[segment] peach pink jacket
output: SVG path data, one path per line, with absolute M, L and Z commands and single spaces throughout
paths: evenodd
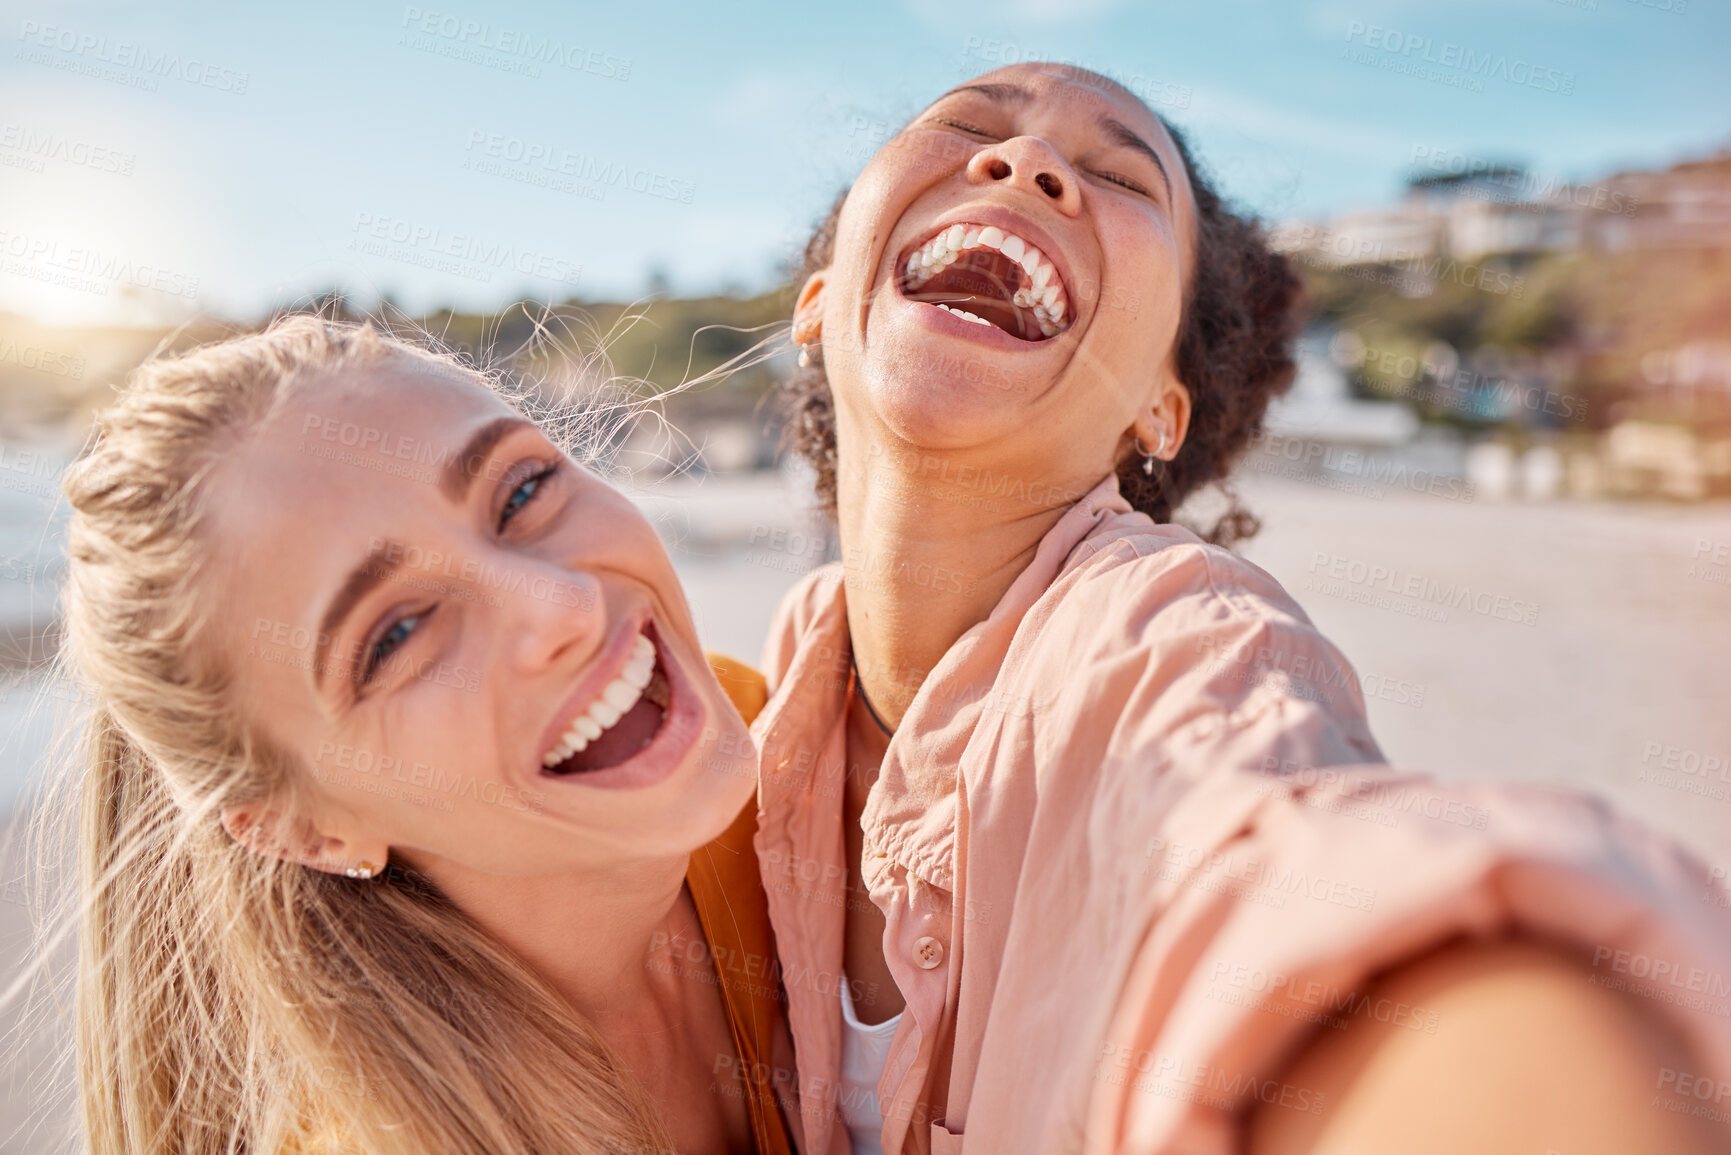
M 1282 1064 L 1309 1033 L 1370 1017 L 1422 1032 L 1436 1027 L 1425 1008 L 1376 1004 L 1361 994 L 1375 973 L 1457 936 L 1520 932 L 1575 944 L 1598 982 L 1643 994 L 1691 1040 L 1701 1070 L 1656 1074 L 1655 1097 L 1674 1095 L 1679 1109 L 1731 1111 L 1731 1096 L 1700 1098 L 1700 1087 L 1731 1089 L 1731 919 L 1704 865 L 1583 794 L 1531 787 L 1445 785 L 1383 765 L 1351 667 L 1272 577 L 1237 556 L 1129 509 L 1109 477 L 1062 517 L 989 617 L 961 637 L 929 675 L 893 739 L 863 815 L 865 882 L 887 917 L 886 958 L 908 1003 L 880 1084 L 885 1153 L 1229 1152 L 1237 1148 L 1239 1113 L 1256 1101 L 1320 1113 L 1317 1093 L 1281 1082 Z M 841 570 L 829 566 L 809 576 L 784 601 L 764 653 L 773 698 L 753 727 L 762 748 L 757 847 L 780 955 L 797 1058 L 804 1155 L 848 1155 L 848 1138 L 837 1117 L 844 904 L 844 715 L 851 679 Z

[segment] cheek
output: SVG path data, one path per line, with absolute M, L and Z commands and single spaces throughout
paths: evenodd
M 1104 235 L 1122 238 L 1104 247 L 1100 282 L 1084 288 L 1084 298 L 1092 297 L 1097 311 L 1097 321 L 1104 320 L 1111 329 L 1123 332 L 1139 357 L 1162 356 L 1175 337 L 1182 308 L 1183 267 L 1176 238 L 1164 220 L 1151 224 L 1146 216 L 1141 215 L 1105 224 L 1112 226 Z

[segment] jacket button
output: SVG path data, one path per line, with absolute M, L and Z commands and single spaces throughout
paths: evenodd
M 946 950 L 942 942 L 932 936 L 922 936 L 915 942 L 913 950 L 914 960 L 920 968 L 930 970 L 942 964 Z

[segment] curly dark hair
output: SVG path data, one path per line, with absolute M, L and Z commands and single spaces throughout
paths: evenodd
M 1164 523 L 1192 492 L 1212 482 L 1221 482 L 1229 507 L 1212 528 L 1199 531 L 1206 540 L 1227 546 L 1256 534 L 1260 524 L 1223 484 L 1233 465 L 1260 430 L 1269 401 L 1289 388 L 1296 372 L 1291 346 L 1301 324 L 1301 282 L 1290 260 L 1271 249 L 1260 222 L 1229 207 L 1196 164 L 1184 134 L 1166 124 L 1193 186 L 1198 218 L 1197 259 L 1179 325 L 1177 371 L 1190 394 L 1192 411 L 1188 434 L 1177 456 L 1146 475 L 1140 455 L 1132 452 L 1117 467 L 1120 490 L 1131 506 Z M 795 371 L 782 390 L 786 415 L 785 444 L 815 467 L 819 501 L 833 516 L 836 499 L 836 446 L 834 405 L 819 348 L 812 348 L 811 364 Z M 832 264 L 838 220 L 849 190 L 843 190 L 806 244 L 796 285 Z

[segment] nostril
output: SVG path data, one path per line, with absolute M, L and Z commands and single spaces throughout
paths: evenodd
M 1045 194 L 1054 199 L 1060 199 L 1063 194 L 1063 186 L 1061 181 L 1051 173 L 1041 172 L 1035 177 L 1035 183 Z
M 988 173 L 993 180 L 1003 180 L 1010 176 L 1012 171 L 1009 164 L 1000 159 L 992 161 L 988 168 Z

